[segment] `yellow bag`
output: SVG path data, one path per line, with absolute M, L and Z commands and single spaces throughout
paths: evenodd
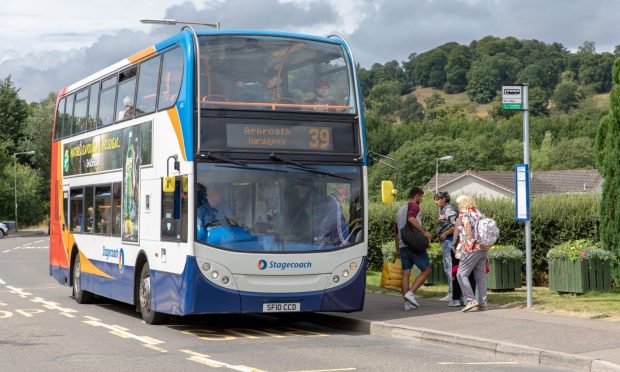
M 396 259 L 392 264 L 388 261 L 384 262 L 380 284 L 380 286 L 384 288 L 400 290 L 401 286 L 402 276 L 402 268 L 400 259 Z M 412 271 L 412 273 L 410 281 L 412 284 L 414 275 Z

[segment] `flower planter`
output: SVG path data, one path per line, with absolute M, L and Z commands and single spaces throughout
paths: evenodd
M 521 274 L 522 262 L 521 260 L 507 259 L 501 259 L 489 258 L 489 269 L 487 286 L 488 290 L 506 291 L 521 287 Z
M 589 259 L 590 260 L 554 260 L 549 262 L 549 282 L 550 290 L 558 292 L 575 293 L 579 294 L 591 291 L 609 292 L 611 287 L 611 272 L 609 262 Z

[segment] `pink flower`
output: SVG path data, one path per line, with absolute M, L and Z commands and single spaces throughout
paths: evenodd
M 588 256 L 587 252 L 584 251 L 580 253 L 581 257 L 587 257 Z

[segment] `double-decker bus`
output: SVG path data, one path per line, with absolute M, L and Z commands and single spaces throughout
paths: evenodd
M 367 246 L 367 178 L 364 125 L 358 82 L 350 49 L 342 38 L 255 31 L 208 30 L 196 32 L 184 30 L 59 91 L 52 146 L 50 274 L 59 282 L 72 287 L 75 300 L 84 304 L 97 295 L 134 305 L 148 324 L 163 322 L 171 314 L 302 312 L 347 312 L 363 310 Z

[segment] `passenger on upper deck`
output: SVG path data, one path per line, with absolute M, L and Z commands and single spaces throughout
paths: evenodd
M 312 108 L 316 111 L 327 111 L 330 109 L 327 107 L 319 107 L 322 106 L 335 106 L 339 104 L 336 100 L 329 98 L 329 90 L 330 86 L 328 80 L 322 80 L 317 83 L 316 90 L 316 94 L 314 98 L 305 101 L 305 103 L 310 104 L 317 105 L 317 107 Z
M 132 118 L 136 115 L 138 115 L 142 113 L 142 111 L 138 109 L 135 108 L 133 99 L 129 96 L 125 96 L 123 100 L 124 109 L 118 112 L 117 122 L 118 121 Z

